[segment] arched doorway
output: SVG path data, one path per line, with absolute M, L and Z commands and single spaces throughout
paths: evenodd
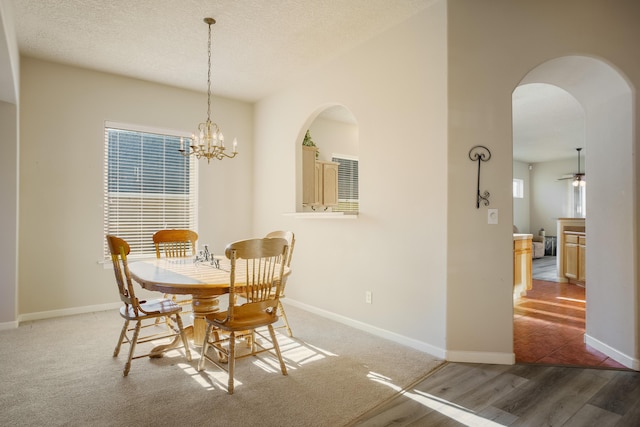
M 562 89 L 578 101 L 585 113 L 584 140 L 588 178 L 586 230 L 588 234 L 588 249 L 586 253 L 586 331 L 584 337 L 587 344 L 625 366 L 635 369 L 639 368 L 637 351 L 638 345 L 636 259 L 637 250 L 635 244 L 635 204 L 634 181 L 635 165 L 633 161 L 633 105 L 632 88 L 618 71 L 602 60 L 583 56 L 567 56 L 548 61 L 531 70 L 520 82 L 518 86 L 530 84 L 548 84 Z

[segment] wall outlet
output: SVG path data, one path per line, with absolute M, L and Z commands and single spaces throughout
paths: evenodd
M 370 291 L 366 291 L 365 294 L 365 302 L 368 304 L 372 304 L 372 292 Z

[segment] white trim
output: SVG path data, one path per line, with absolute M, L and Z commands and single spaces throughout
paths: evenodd
M 509 353 L 487 352 L 471 351 L 446 351 L 446 360 L 450 362 L 473 363 L 493 364 L 510 365 L 515 364 L 515 353 Z
M 18 322 L 38 320 L 81 314 L 99 311 L 103 311 L 116 309 L 122 306 L 121 301 L 116 303 L 111 303 L 96 305 L 78 307 L 40 312 L 29 313 L 23 314 L 18 316 Z
M 337 157 L 338 158 L 342 158 L 346 160 L 348 160 L 359 161 L 359 157 L 357 156 L 345 154 L 332 153 L 331 158 Z
M 148 126 L 118 122 L 108 121 L 104 121 L 105 128 L 113 128 L 123 130 L 132 131 L 162 135 L 173 136 L 186 137 L 190 138 L 192 136 L 191 132 L 169 129 L 159 128 Z
M 394 333 L 390 331 L 367 324 L 350 318 L 293 300 L 287 298 L 282 300 L 286 303 L 299 308 L 321 316 L 372 334 L 415 349 L 429 354 L 435 357 L 445 359 L 445 350 L 420 341 Z
M 17 321 L 12 321 L 8 322 L 4 322 L 0 323 L 0 331 L 4 330 L 8 330 L 17 328 L 19 326 L 19 322 Z
M 345 215 L 344 212 L 293 212 L 289 213 L 282 213 L 286 216 L 291 216 L 298 219 L 357 219 L 359 215 Z
M 640 370 L 640 360 L 627 355 L 592 337 L 585 333 L 584 338 L 584 342 L 588 345 L 599 351 L 607 356 L 612 359 L 628 368 L 638 371 Z

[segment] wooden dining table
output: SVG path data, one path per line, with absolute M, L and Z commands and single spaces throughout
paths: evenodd
M 128 265 L 131 277 L 145 289 L 170 294 L 191 295 L 194 319 L 193 326 L 187 329 L 194 345 L 201 346 L 204 340 L 206 329 L 205 315 L 219 311 L 219 297 L 229 292 L 230 284 L 230 260 L 225 257 L 216 257 L 217 265 L 213 264 L 209 261 L 195 262 L 194 258 L 163 258 L 132 262 Z M 237 288 L 242 288 L 246 280 L 244 268 L 237 268 L 235 282 Z M 289 268 L 285 267 L 284 275 L 289 274 Z

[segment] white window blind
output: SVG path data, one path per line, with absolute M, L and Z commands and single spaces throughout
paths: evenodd
M 131 248 L 131 257 L 156 256 L 152 237 L 155 232 L 161 229 L 186 229 L 197 230 L 197 161 L 192 157 L 184 157 L 178 151 L 180 144 L 180 136 L 114 127 L 107 124 L 105 128 L 104 175 L 104 234 L 113 234 L 127 241 Z M 104 258 L 110 259 L 109 251 L 105 239 L 104 246 Z
M 358 177 L 358 159 L 354 157 L 344 155 L 332 154 L 332 162 L 339 162 L 338 173 L 338 206 L 333 208 L 333 212 L 344 212 L 350 214 L 357 214 L 359 211 L 359 197 L 358 188 L 359 184 Z

